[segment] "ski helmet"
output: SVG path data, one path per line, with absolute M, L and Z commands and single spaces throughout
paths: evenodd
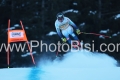
M 64 20 L 64 16 L 63 13 L 58 13 L 56 17 L 57 17 L 58 21 L 62 22 Z

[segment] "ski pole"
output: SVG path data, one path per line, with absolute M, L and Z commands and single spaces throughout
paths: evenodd
M 91 33 L 82 32 L 80 33 L 87 34 L 92 34 L 98 36 L 103 36 L 109 38 L 111 38 L 111 36 L 101 35 L 103 34 Z

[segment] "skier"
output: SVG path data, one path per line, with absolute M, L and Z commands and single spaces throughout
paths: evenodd
M 63 41 L 63 43 L 64 43 L 68 41 L 69 44 L 71 44 L 71 41 L 72 39 L 71 40 L 69 35 L 71 35 L 73 37 L 74 40 L 79 41 L 78 37 L 75 34 L 73 30 L 75 29 L 77 34 L 79 35 L 80 34 L 80 31 L 77 26 L 75 25 L 75 23 L 71 21 L 69 18 L 64 16 L 63 13 L 58 13 L 56 17 L 57 17 L 57 20 L 55 21 L 55 28 L 56 28 L 56 30 L 62 41 Z M 80 45 L 80 42 L 79 45 Z M 65 36 L 63 37 L 63 36 Z M 65 37 L 65 38 L 64 37 Z

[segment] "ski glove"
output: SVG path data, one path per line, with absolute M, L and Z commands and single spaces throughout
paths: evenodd
M 67 40 L 66 39 L 66 38 L 61 38 L 64 44 Z
M 80 30 L 78 29 L 76 29 L 76 33 L 79 35 L 80 34 Z

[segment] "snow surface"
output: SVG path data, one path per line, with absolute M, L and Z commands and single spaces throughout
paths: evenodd
M 79 11 L 78 10 L 70 9 L 62 12 L 64 13 L 73 12 L 74 13 L 78 13 Z
M 22 57 L 26 57 L 30 55 L 32 53 L 29 52 L 20 56 Z M 33 51 L 32 54 L 36 54 L 36 51 Z
M 116 33 L 119 34 L 120 34 L 120 32 Z
M 74 5 L 78 5 L 75 1 L 73 4 Z
M 89 15 L 92 14 L 94 15 L 98 12 L 96 11 L 89 11 Z
M 120 18 L 120 14 L 117 14 L 114 19 L 116 20 L 116 19 Z
M 16 27 L 17 27 L 21 26 L 18 24 L 13 25 Z
M 57 33 L 53 31 L 50 32 L 46 35 L 49 36 L 56 35 Z
M 83 27 L 84 25 L 85 27 L 85 22 L 84 22 L 79 25 Z
M 9 28 L 11 30 L 16 29 L 14 28 L 21 26 L 19 24 L 15 24 L 14 26 Z M 8 29 L 8 28 L 6 29 L 7 31 Z
M 29 29 L 29 27 L 25 27 L 25 29 Z
M 118 36 L 120 33 L 120 32 L 119 32 L 112 34 L 113 37 Z
M 108 29 L 106 30 L 102 30 L 98 33 L 106 33 L 110 30 Z
M 105 39 L 105 37 L 101 35 L 100 34 L 99 38 Z
M 0 69 L 0 80 L 119 80 L 120 72 L 120 68 L 118 67 L 116 67 L 117 61 L 107 55 L 98 53 L 93 53 L 86 50 L 80 50 L 82 51 L 74 52 L 75 53 L 71 52 L 67 53 L 62 60 L 59 60 L 59 58 L 57 58 L 52 62 L 48 60 L 45 58 L 41 59 L 39 64 L 41 65 L 37 68 L 14 68 L 4 69 Z
M 117 36 L 117 34 L 113 34 L 112 36 Z

